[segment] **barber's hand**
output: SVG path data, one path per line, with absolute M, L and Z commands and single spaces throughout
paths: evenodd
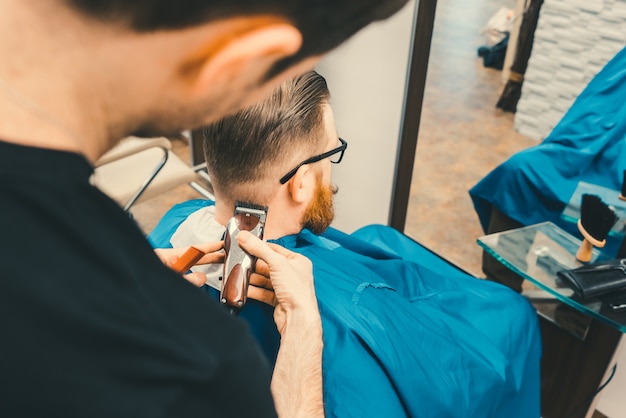
M 275 305 L 274 319 L 281 336 L 281 340 L 272 378 L 271 389 L 279 417 L 324 417 L 322 373 L 323 332 L 315 294 L 311 261 L 305 257 L 276 245 L 264 242 L 247 232 L 239 232 L 238 239 L 239 245 L 249 253 L 257 257 L 257 274 L 250 278 L 263 287 L 249 286 L 248 297 L 259 291 L 267 296 L 273 287 L 274 294 L 269 301 Z
M 224 259 L 223 246 L 222 240 L 217 242 L 212 242 L 196 245 L 193 246 L 206 254 L 195 263 L 198 265 L 216 263 L 223 263 Z M 190 247 L 183 247 L 181 248 L 159 249 L 155 249 L 156 254 L 164 264 L 171 268 Z M 193 284 L 200 287 L 206 283 L 206 275 L 199 272 L 191 272 L 193 273 L 184 274 L 183 277 Z
M 256 272 L 251 277 L 251 285 L 248 290 L 248 297 L 263 301 L 276 307 L 274 316 L 279 332 L 283 332 L 285 328 L 287 317 L 293 314 L 302 315 L 309 319 L 318 320 L 319 314 L 313 281 L 312 264 L 306 257 L 288 250 L 278 245 L 265 242 L 247 232 L 243 231 L 238 234 L 239 245 L 250 254 L 258 257 Z

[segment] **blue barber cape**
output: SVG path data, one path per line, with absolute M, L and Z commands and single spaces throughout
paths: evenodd
M 322 320 L 324 341 L 323 366 L 325 412 L 328 417 L 539 417 L 539 366 L 541 351 L 536 312 L 524 298 L 502 285 L 477 279 L 461 271 L 402 234 L 387 226 L 371 225 L 349 235 L 331 228 L 319 237 L 306 229 L 299 234 L 278 239 L 277 243 L 310 259 L 313 263 L 316 293 Z M 189 214 L 213 202 L 193 201 L 173 207 L 149 237 L 155 247 L 169 247 L 168 237 Z M 252 330 L 274 328 L 271 310 L 260 311 L 250 302 L 242 312 L 242 319 L 249 321 Z M 278 341 L 278 333 L 274 344 L 261 343 L 272 361 Z
M 469 193 L 484 231 L 488 231 L 492 207 L 496 208 L 509 217 L 525 226 L 546 221 L 550 221 L 577 237 L 581 236 L 575 224 L 561 219 L 561 215 L 580 181 L 606 187 L 618 191 L 622 189 L 623 173 L 626 168 L 626 48 L 621 51 L 594 77 L 550 134 L 542 143 L 517 153 L 491 172 L 470 189 Z M 604 252 L 613 256 L 617 253 L 621 239 L 609 236 Z

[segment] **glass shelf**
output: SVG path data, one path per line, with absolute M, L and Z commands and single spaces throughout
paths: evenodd
M 615 313 L 609 309 L 609 302 L 626 300 L 626 292 L 622 292 L 595 298 L 581 299 L 564 283 L 556 275 L 559 270 L 579 267 L 584 264 L 575 259 L 575 254 L 581 244 L 581 240 L 569 234 L 550 222 L 546 222 L 538 224 L 479 237 L 477 242 L 487 252 L 512 271 L 529 281 L 545 292 L 578 311 L 604 322 L 626 333 L 626 312 Z M 591 262 L 607 260 L 610 258 L 594 248 Z
M 609 233 L 609 235 L 619 238 L 623 238 L 626 234 L 626 202 L 619 199 L 620 191 L 589 183 L 583 182 L 579 182 L 566 207 L 560 217 L 568 222 L 577 223 L 580 216 L 580 211 L 582 196 L 584 194 L 589 194 L 596 195 L 602 199 L 602 201 L 611 207 L 619 218 Z

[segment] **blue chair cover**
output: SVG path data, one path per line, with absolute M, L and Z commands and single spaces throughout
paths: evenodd
M 530 225 L 549 220 L 577 237 L 581 236 L 575 224 L 562 219 L 561 215 L 580 181 L 594 184 L 620 191 L 622 187 L 623 173 L 626 168 L 626 47 L 616 55 L 593 79 L 575 101 L 568 111 L 546 139 L 538 145 L 517 153 L 496 168 L 468 191 L 483 229 L 487 233 L 493 206 L 513 220 L 525 225 Z M 615 256 L 621 242 L 620 237 L 609 237 L 604 251 L 607 255 Z

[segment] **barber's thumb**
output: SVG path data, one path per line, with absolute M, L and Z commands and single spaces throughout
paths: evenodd
M 250 254 L 259 258 L 265 261 L 266 263 L 271 264 L 271 260 L 278 255 L 273 251 L 272 251 L 268 245 L 260 239 L 247 231 L 241 231 L 238 235 L 237 239 L 240 246 L 246 251 Z

